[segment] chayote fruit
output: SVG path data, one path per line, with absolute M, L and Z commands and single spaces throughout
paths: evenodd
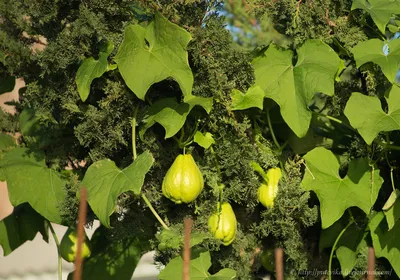
M 221 211 L 210 216 L 208 223 L 209 231 L 218 239 L 222 240 L 224 245 L 226 246 L 230 245 L 233 241 L 236 235 L 237 227 L 237 222 L 235 214 L 230 204 L 226 202 L 221 205 Z M 218 209 L 220 209 L 220 205 L 218 202 Z
M 61 241 L 60 246 L 60 251 L 62 258 L 68 262 L 74 262 L 76 258 L 77 254 L 77 236 L 75 230 L 72 228 L 68 228 Z M 90 244 L 85 232 L 85 236 L 84 241 L 82 245 L 82 259 L 84 259 L 90 256 L 91 252 Z
M 277 195 L 278 189 L 278 184 L 280 179 L 282 175 L 281 170 L 280 168 L 272 168 L 268 170 L 268 171 L 265 179 L 267 184 L 263 183 L 261 185 L 258 190 L 258 198 L 262 205 L 272 208 L 274 205 L 274 200 Z
M 274 251 L 271 249 L 266 249 L 268 250 L 264 250 L 261 255 L 261 262 L 264 268 L 267 270 L 272 272 L 275 271 L 274 258 Z
M 177 157 L 167 172 L 164 178 L 162 185 L 162 191 L 164 196 L 176 203 L 181 204 L 182 202 L 187 203 L 194 201 L 198 196 L 204 187 L 204 180 L 200 170 L 194 160 L 190 154 L 181 155 L 183 154 L 177 156 Z

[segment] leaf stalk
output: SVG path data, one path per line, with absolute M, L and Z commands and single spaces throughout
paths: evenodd
M 51 223 L 47 220 L 45 221 L 47 222 L 52 235 L 55 242 L 57 248 L 58 258 L 58 279 L 61 280 L 62 280 L 62 260 L 60 248 L 60 243 L 53 227 Z

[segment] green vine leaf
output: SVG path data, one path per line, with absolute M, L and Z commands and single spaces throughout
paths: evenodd
M 108 69 L 108 57 L 114 49 L 114 45 L 111 41 L 107 41 L 100 46 L 99 57 L 98 61 L 92 57 L 86 58 L 81 65 L 78 70 L 76 75 L 76 79 L 77 89 L 81 98 L 83 102 L 88 98 L 90 91 L 90 87 L 93 80 L 100 77 L 107 71 L 112 69 Z
M 59 176 L 58 172 L 47 167 L 45 161 L 45 157 L 43 152 L 28 150 L 30 149 L 17 147 L 9 151 L 0 161 L 0 169 L 2 170 L 8 185 L 9 197 L 12 205 L 16 206 L 26 202 L 30 204 L 35 210 L 51 222 L 61 224 L 61 217 L 59 208 L 64 200 L 66 194 L 64 190 L 66 182 Z
M 193 250 L 190 263 L 190 279 L 193 280 L 226 280 L 235 279 L 236 273 L 234 270 L 225 268 L 221 270 L 217 273 L 212 276 L 208 271 L 211 266 L 211 259 L 210 252 L 203 249 L 198 250 Z M 182 273 L 176 273 L 183 271 L 183 261 L 181 256 L 178 256 L 170 261 L 165 268 L 161 272 L 158 277 L 158 279 L 163 280 L 182 280 Z
M 363 210 L 366 214 L 370 213 L 371 208 L 377 199 L 378 193 L 383 181 L 379 174 L 379 169 L 372 172 L 367 159 L 363 158 L 354 159 L 350 162 L 347 175 L 342 179 L 339 175 L 339 169 L 340 165 L 338 160 L 332 152 L 324 148 L 320 147 L 312 150 L 304 156 L 307 166 L 307 170 L 303 179 L 302 184 L 306 190 L 315 192 L 320 202 L 322 227 L 324 229 L 329 227 L 341 217 L 347 208 L 355 206 Z
M 334 83 L 337 71 L 342 62 L 334 50 L 320 40 L 309 40 L 297 50 L 297 54 L 298 58 L 295 67 L 292 63 L 293 57 L 293 52 L 289 50 L 282 50 L 272 44 L 268 48 L 263 55 L 258 57 L 253 61 L 256 80 L 255 84 L 261 87 L 265 92 L 266 97 L 273 99 L 279 106 L 283 118 L 288 125 L 299 138 L 305 136 L 308 130 L 312 116 L 312 112 L 307 108 L 315 93 L 320 92 L 332 96 L 334 93 Z
M 390 197 L 383 208 L 383 212 L 385 215 L 387 222 L 388 226 L 388 230 L 390 230 L 394 227 L 395 223 L 399 220 L 400 216 L 400 200 L 398 197 L 400 192 L 397 188 L 395 191 L 393 191 Z M 391 199 L 395 201 L 390 202 Z M 386 208 L 384 207 L 387 206 Z
M 368 12 L 380 31 L 385 35 L 385 30 L 386 26 L 393 14 L 400 14 L 400 4 L 398 1 L 378 0 L 354 0 L 352 5 L 351 10 L 358 9 L 362 9 Z
M 183 103 L 178 103 L 175 98 L 167 98 L 161 99 L 151 105 L 144 120 L 144 124 L 139 131 L 139 135 L 143 140 L 143 137 L 148 128 L 152 127 L 156 123 L 158 123 L 164 127 L 165 131 L 165 139 L 169 138 L 173 136 L 181 129 L 185 122 L 188 115 L 193 108 L 193 107 L 197 105 L 203 107 L 208 114 L 212 107 L 212 98 L 207 98 L 191 96 L 191 97 Z
M 183 233 L 175 229 L 166 230 L 164 229 L 159 235 L 157 238 L 159 239 L 158 249 L 162 251 L 168 249 L 178 249 L 182 247 L 184 242 Z M 190 235 L 190 248 L 201 243 L 203 240 L 209 237 L 209 235 L 204 233 L 199 232 L 195 232 Z
M 205 132 L 204 134 L 199 131 L 197 131 L 194 136 L 194 142 L 196 143 L 205 149 L 207 149 L 213 144 L 215 144 L 215 141 L 212 134 L 208 132 Z
M 395 83 L 396 76 L 399 69 L 400 61 L 400 40 L 393 40 L 387 43 L 378 39 L 372 39 L 367 41 L 361 42 L 355 46 L 352 50 L 358 68 L 364 64 L 368 62 L 372 62 L 380 66 L 381 69 L 384 74 L 391 83 Z
M 99 227 L 95 232 L 91 240 L 92 250 L 92 255 L 83 264 L 82 275 L 82 279 L 89 280 L 130 280 L 137 265 L 143 253 L 149 249 L 147 242 L 135 236 L 122 239 L 110 239 L 106 237 L 110 235 L 104 227 Z M 68 275 L 68 280 L 73 280 L 73 272 Z
M 146 173 L 149 171 L 154 161 L 153 156 L 147 151 L 137 157 L 137 159 L 129 166 L 122 170 L 117 167 L 113 161 L 107 159 L 95 162 L 87 170 L 81 185 L 87 188 L 88 194 L 88 202 L 91 208 L 104 226 L 111 228 L 110 222 L 109 218 L 115 210 L 117 199 L 119 195 L 125 192 L 130 191 L 137 195 L 140 194 Z
M 373 246 L 375 250 L 375 254 L 377 258 L 383 257 L 387 259 L 390 263 L 398 276 L 400 276 L 400 253 L 398 237 L 400 234 L 400 224 L 398 221 L 390 231 L 388 231 L 388 225 L 386 221 L 385 216 L 382 212 L 378 212 L 370 221 L 369 225 Z
M 8 151 L 13 148 L 16 147 L 16 143 L 14 138 L 10 135 L 2 133 L 0 133 L 0 160 L 7 152 Z M 6 178 L 2 168 L 0 168 L 0 181 L 6 181 Z
M 350 274 L 356 264 L 358 255 L 365 253 L 368 249 L 368 247 L 365 239 L 367 234 L 365 231 L 365 228 L 361 228 L 355 224 L 352 224 L 343 234 L 339 240 L 336 246 L 336 255 L 340 263 L 342 274 L 345 277 Z M 319 249 L 321 253 L 324 249 L 333 247 L 335 241 L 340 233 L 346 226 L 348 222 L 348 215 L 343 215 L 343 217 L 328 228 L 322 231 L 319 242 Z
M 390 209 L 394 204 L 396 201 L 400 196 L 400 191 L 399 189 L 394 189 L 386 202 L 382 208 L 382 210 L 386 211 Z
M 1 133 L 0 134 L 0 151 L 2 152 L 10 149 L 15 147 L 16 145 L 15 139 L 10 135 L 9 134 Z M 1 156 L 1 152 L 0 154 Z
M 265 95 L 263 89 L 259 86 L 253 86 L 248 89 L 246 93 L 244 95 L 241 91 L 234 89 L 232 91 L 232 110 L 243 110 L 254 107 L 258 108 L 262 110 L 263 108 L 263 103 Z
M 33 240 L 36 236 L 39 231 L 42 235 L 44 240 L 48 243 L 48 229 L 44 218 L 36 212 L 27 204 L 23 204 L 14 208 L 13 213 L 0 221 L 0 245 L 3 249 L 4 256 L 6 256 L 23 244 L 29 240 Z
M 357 92 L 352 93 L 351 97 L 347 102 L 344 113 L 349 120 L 351 126 L 358 130 L 359 133 L 369 146 L 381 131 L 391 131 L 400 129 L 400 88 L 393 86 L 388 98 L 386 98 L 388 106 L 388 111 L 387 113 L 382 110 L 381 102 L 378 97 L 371 96 L 367 96 Z M 360 108 L 364 108 L 361 111 Z
M 192 36 L 182 28 L 170 22 L 164 17 L 157 13 L 154 20 L 146 28 L 139 25 L 128 25 L 125 30 L 124 35 L 124 39 L 115 58 L 118 65 L 119 70 L 127 85 L 136 95 L 139 99 L 144 100 L 147 91 L 151 85 L 170 77 L 174 78 L 178 83 L 182 91 L 185 96 L 191 94 L 193 82 L 193 75 L 190 67 L 188 63 L 188 56 L 186 48 Z

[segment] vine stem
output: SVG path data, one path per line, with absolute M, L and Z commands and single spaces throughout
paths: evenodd
M 347 124 L 344 122 L 343 121 L 331 116 L 317 112 L 312 112 L 315 114 L 319 116 L 324 117 L 330 120 L 340 124 L 344 126 L 353 131 L 355 131 L 355 129 L 351 126 Z
M 330 255 L 328 269 L 328 279 L 331 280 L 332 275 L 332 265 L 333 255 L 335 251 L 337 244 L 341 237 L 344 233 L 354 222 L 353 218 L 347 225 L 340 233 L 336 239 L 333 245 Z
M 134 110 L 134 111 L 131 124 L 132 126 L 132 142 L 133 156 L 133 160 L 136 160 L 137 156 L 136 145 L 136 127 L 137 121 L 136 121 L 139 105 L 137 105 Z
M 279 150 L 281 149 L 281 147 L 279 143 L 280 142 L 278 142 L 273 130 L 270 118 L 270 113 L 268 109 L 267 112 L 267 118 L 268 124 L 273 140 L 273 141 Z
M 326 118 L 333 121 L 338 123 L 354 131 L 356 131 L 353 127 L 334 117 L 320 113 L 316 112 L 312 112 L 318 115 Z M 380 140 L 375 139 L 374 142 L 375 143 L 385 149 L 396 150 L 400 151 L 400 146 L 393 145 L 379 141 Z
M 400 146 L 393 145 L 382 142 L 376 139 L 375 138 L 374 142 L 383 148 L 387 149 L 396 150 L 400 151 Z
M 62 280 L 62 260 L 60 248 L 60 244 L 57 236 L 52 225 L 51 224 L 48 220 L 46 220 L 48 224 L 50 230 L 52 234 L 54 240 L 56 244 L 58 256 L 58 279 L 61 280 Z
M 221 173 L 218 161 L 217 156 L 212 146 L 210 146 L 210 150 L 213 155 L 214 159 L 214 161 L 217 171 L 219 177 L 221 180 Z
M 145 202 L 152 212 L 153 214 L 163 227 L 164 229 L 169 230 L 170 230 L 169 228 L 158 214 L 154 208 L 152 206 L 150 202 L 146 196 L 144 195 L 146 194 L 142 194 L 141 196 Z
M 131 124 L 132 126 L 132 144 L 133 156 L 133 160 L 136 160 L 137 156 L 136 145 L 136 119 L 139 106 L 140 105 L 137 105 L 134 110 L 134 111 Z M 152 206 L 146 195 L 142 193 L 141 196 L 143 200 L 144 200 L 146 204 L 150 209 L 153 214 L 163 227 L 164 229 L 169 230 L 169 228 L 158 214 L 157 212 Z

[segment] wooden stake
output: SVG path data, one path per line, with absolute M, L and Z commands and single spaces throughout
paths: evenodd
M 368 271 L 367 280 L 374 280 L 375 266 L 375 255 L 374 248 L 370 247 L 368 249 Z
M 275 263 L 276 279 L 279 280 L 283 280 L 284 278 L 283 260 L 283 249 L 281 248 L 276 248 L 275 251 Z
M 193 224 L 193 220 L 190 218 L 185 218 L 184 221 L 184 242 L 183 263 L 183 280 L 190 280 L 190 262 L 191 256 L 190 241 L 191 229 Z
M 79 212 L 78 216 L 77 237 L 77 256 L 75 262 L 75 270 L 73 279 L 76 280 L 81 280 L 82 274 L 82 247 L 84 239 L 84 226 L 86 222 L 87 208 L 87 191 L 85 187 L 82 187 L 80 191 L 80 197 Z

